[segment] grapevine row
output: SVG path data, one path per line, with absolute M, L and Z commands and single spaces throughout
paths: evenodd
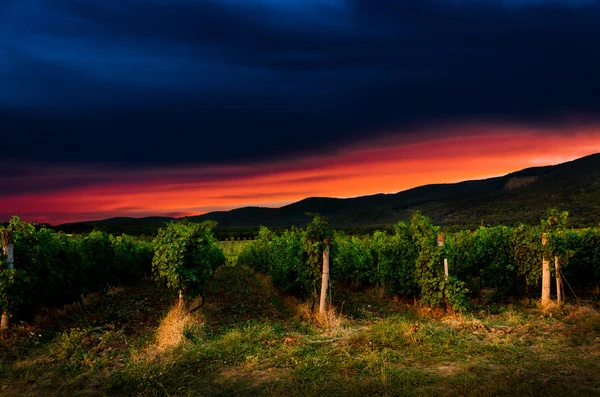
M 398 223 L 391 234 L 379 231 L 363 236 L 350 236 L 340 232 L 328 230 L 322 218 L 316 218 L 306 230 L 293 228 L 278 235 L 263 227 L 257 239 L 245 247 L 238 257 L 238 263 L 250 266 L 261 272 L 269 274 L 274 284 L 285 291 L 314 297 L 316 291 L 314 287 L 320 276 L 320 263 L 318 259 L 323 249 L 322 241 L 308 240 L 307 230 L 320 228 L 322 235 L 329 233 L 331 237 L 331 279 L 362 285 L 379 285 L 389 293 L 420 299 L 426 304 L 436 306 L 445 304 L 457 310 L 466 309 L 471 298 L 485 296 L 487 301 L 500 300 L 538 294 L 542 270 L 542 256 L 554 261 L 555 256 L 561 263 L 562 275 L 576 292 L 597 292 L 600 281 L 600 229 L 594 228 L 572 231 L 566 229 L 566 214 L 554 210 L 539 226 L 497 227 L 482 227 L 474 231 L 463 231 L 447 235 L 444 247 L 437 246 L 437 237 L 441 230 L 417 211 L 413 215 L 410 224 Z M 444 276 L 443 258 L 449 261 L 449 277 Z M 548 244 L 542 245 L 542 232 L 548 235 Z
M 82 300 L 83 295 L 105 289 L 109 286 L 128 284 L 140 280 L 143 276 L 152 274 L 156 280 L 183 294 L 201 293 L 209 277 L 217 266 L 224 264 L 225 258 L 212 236 L 213 223 L 197 224 L 184 222 L 172 223 L 159 230 L 157 237 L 151 242 L 127 236 L 115 236 L 99 231 L 92 232 L 86 236 L 71 236 L 45 228 L 37 229 L 31 224 L 25 223 L 15 216 L 8 226 L 14 233 L 14 270 L 8 267 L 4 256 L 0 253 L 0 313 L 8 313 L 17 318 L 29 318 L 41 307 L 57 307 Z

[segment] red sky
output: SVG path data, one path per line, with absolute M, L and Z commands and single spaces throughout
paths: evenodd
M 4 176 L 4 181 L 20 188 L 0 197 L 0 212 L 3 219 L 15 214 L 27 221 L 47 222 L 52 224 L 124 216 L 140 217 L 153 215 L 182 216 L 253 205 L 276 207 L 312 196 L 349 197 L 379 193 L 391 193 L 426 184 L 454 182 L 502 175 L 528 167 L 555 164 L 600 152 L 600 128 L 593 126 L 570 128 L 538 128 L 488 124 L 482 123 L 465 126 L 439 127 L 413 132 L 411 142 L 398 137 L 340 147 L 335 152 L 274 161 L 232 165 L 161 167 L 123 170 L 113 167 L 100 166 L 28 164 L 29 173 L 16 179 Z

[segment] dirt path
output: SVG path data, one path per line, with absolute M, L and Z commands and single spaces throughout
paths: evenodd
M 271 288 L 267 286 L 249 269 L 245 267 L 221 267 L 215 273 L 207 288 L 206 295 L 206 303 L 202 310 L 205 315 L 209 327 L 218 329 L 223 326 L 227 326 L 242 322 L 256 320 L 256 321 L 268 319 L 279 321 L 284 321 L 288 314 L 279 295 Z

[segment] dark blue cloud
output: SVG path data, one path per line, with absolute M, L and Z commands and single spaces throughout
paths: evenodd
M 534 122 L 543 122 L 573 115 L 596 115 L 600 109 L 600 55 L 596 47 L 600 40 L 600 4 L 595 1 L 574 1 L 310 0 L 245 0 L 150 1 L 52 0 L 5 0 L 0 6 L 0 117 L 3 142 L 13 148 L 4 159 L 114 163 L 233 162 L 297 155 L 328 147 L 417 124 L 486 117 Z

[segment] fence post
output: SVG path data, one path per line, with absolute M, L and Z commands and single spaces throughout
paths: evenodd
M 182 289 L 179 289 L 178 296 L 178 308 L 181 309 L 183 308 L 184 300 L 184 293 Z
M 557 304 L 558 306 L 562 305 L 563 300 L 562 291 L 562 278 L 560 272 L 560 266 L 559 257 L 555 255 L 554 259 L 555 263 L 556 280 L 557 300 Z
M 542 292 L 541 301 L 542 307 L 547 306 L 550 302 L 551 282 L 550 269 L 550 265 L 544 254 L 542 254 Z M 542 246 L 546 245 L 547 241 L 547 237 L 546 233 L 542 233 Z
M 437 239 L 437 245 L 440 247 L 444 247 L 445 243 L 445 234 L 439 233 Z M 444 258 L 444 270 L 445 278 L 447 279 L 449 275 L 448 263 L 448 259 L 446 258 Z
M 14 269 L 14 236 L 13 231 L 9 229 L 4 229 L 6 230 L 2 230 L 2 247 L 4 255 L 7 257 L 7 265 L 10 270 Z M 5 329 L 9 327 L 10 314 L 6 311 L 2 313 L 0 324 L 0 329 Z
M 326 304 L 327 290 L 329 279 L 329 255 L 330 251 L 329 242 L 329 238 L 325 238 L 325 249 L 323 252 L 323 262 L 322 281 L 320 299 L 319 314 L 322 320 L 325 318 L 326 310 Z

